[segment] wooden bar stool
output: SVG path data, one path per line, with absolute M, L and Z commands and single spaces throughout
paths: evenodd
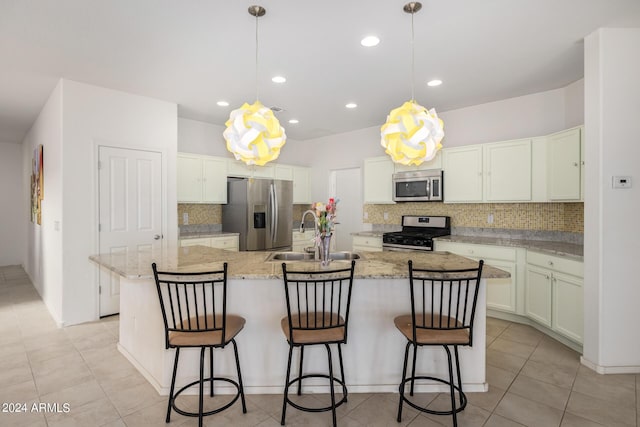
M 220 412 L 230 407 L 240 398 L 243 412 L 246 413 L 246 407 L 240 365 L 235 337 L 242 329 L 246 320 L 238 315 L 227 314 L 226 308 L 227 284 L 227 263 L 223 263 L 223 270 L 198 273 L 158 271 L 155 262 L 152 266 L 165 328 L 165 345 L 167 349 L 175 347 L 175 357 L 166 418 L 166 423 L 170 423 L 171 408 L 181 415 L 198 418 L 200 427 L 203 422 L 203 417 Z M 184 386 L 174 393 L 179 357 L 181 348 L 200 348 L 199 379 Z M 215 377 L 213 371 L 213 348 L 223 348 L 229 343 L 233 344 L 238 381 L 221 377 Z M 204 412 L 203 390 L 205 382 L 210 382 L 210 396 L 214 397 L 214 381 L 222 381 L 234 385 L 237 392 L 231 401 L 216 409 Z M 175 403 L 176 398 L 184 391 L 195 384 L 199 384 L 199 412 L 189 412 L 177 407 Z M 210 377 L 204 379 L 205 350 L 209 348 L 209 361 Z
M 348 321 L 355 262 L 352 260 L 350 267 L 338 269 L 317 271 L 298 271 L 288 270 L 286 264 L 282 263 L 287 309 L 287 316 L 281 320 L 281 326 L 289 345 L 289 352 L 285 385 L 281 424 L 285 424 L 286 409 L 288 404 L 301 411 L 314 412 L 332 411 L 333 425 L 337 425 L 336 408 L 347 401 L 347 393 L 342 356 L 341 345 L 347 342 Z M 320 408 L 303 407 L 289 399 L 289 387 L 298 382 L 297 394 L 301 396 L 302 380 L 308 378 L 325 378 L 329 380 L 331 405 Z M 328 361 L 328 374 L 303 374 L 304 347 L 313 345 L 324 345 L 327 351 Z M 334 377 L 330 344 L 337 344 L 341 378 Z M 290 379 L 293 350 L 295 346 L 300 348 L 299 372 L 297 377 Z M 337 402 L 333 386 L 337 383 L 342 389 L 342 398 Z
M 453 425 L 457 426 L 457 413 L 466 408 L 467 400 L 462 388 L 458 350 L 458 346 L 472 346 L 474 319 L 483 264 L 482 259 L 476 268 L 449 270 L 438 270 L 414 268 L 412 260 L 408 261 L 411 302 L 411 314 L 399 316 L 394 319 L 395 325 L 407 339 L 402 378 L 399 388 L 400 393 L 397 421 L 401 422 L 403 402 L 422 412 L 440 415 L 453 415 Z M 416 405 L 405 394 L 405 384 L 410 381 L 410 396 L 413 396 L 415 380 L 430 380 L 448 385 L 451 399 L 451 409 L 443 411 L 432 410 Z M 448 362 L 448 380 L 429 376 L 415 376 L 417 349 L 423 346 L 442 346 L 446 351 Z M 407 377 L 407 366 L 410 347 L 413 347 L 413 359 L 411 376 Z M 458 390 L 460 405 L 456 407 L 455 391 Z M 457 386 L 454 379 L 454 361 L 457 378 Z M 449 347 L 453 347 L 454 355 L 453 361 Z

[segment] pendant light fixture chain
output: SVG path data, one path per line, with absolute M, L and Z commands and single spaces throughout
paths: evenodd
M 404 5 L 403 10 L 407 13 L 411 13 L 411 101 L 415 103 L 415 96 L 414 92 L 415 82 L 415 52 L 414 43 L 415 39 L 414 24 L 414 14 L 422 9 L 422 4 L 418 2 L 411 2 Z
M 266 13 L 266 9 L 261 6 L 257 5 L 253 5 L 248 8 L 248 13 L 255 17 L 256 21 L 255 26 L 255 79 L 256 97 L 256 101 L 260 100 L 259 99 L 259 95 L 258 74 L 259 67 L 258 52 L 259 48 L 258 25 L 258 18 L 264 16 Z

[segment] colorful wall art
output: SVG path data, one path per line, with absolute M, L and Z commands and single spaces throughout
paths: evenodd
M 32 163 L 31 186 L 31 222 L 37 222 L 38 225 L 41 225 L 41 204 L 44 197 L 44 182 L 43 159 L 43 146 L 40 144 L 35 148 Z

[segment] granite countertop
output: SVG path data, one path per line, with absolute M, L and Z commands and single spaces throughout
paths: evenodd
M 557 255 L 569 257 L 582 262 L 583 260 L 583 245 L 563 242 L 539 240 L 499 238 L 481 236 L 451 235 L 437 238 L 434 240 L 464 243 L 524 248 L 528 250 L 532 250 L 547 253 L 553 255 Z
M 197 245 L 188 247 L 179 247 L 155 250 L 142 250 L 128 254 L 103 254 L 91 256 L 90 260 L 128 279 L 152 279 L 151 263 L 156 262 L 160 270 L 177 271 L 204 271 L 221 270 L 223 261 L 228 263 L 228 279 L 282 279 L 282 261 L 264 261 L 272 253 L 261 251 L 235 252 Z M 361 279 L 408 278 L 407 260 L 412 259 L 417 267 L 440 269 L 471 268 L 477 265 L 476 261 L 447 252 L 360 252 L 361 259 L 356 261 L 355 277 Z M 319 262 L 295 261 L 287 264 L 299 271 L 317 271 L 322 270 Z M 509 273 L 499 269 L 485 265 L 482 278 L 502 278 L 509 277 Z M 347 267 L 350 261 L 332 261 L 331 268 Z
M 239 233 L 233 232 L 226 232 L 221 231 L 217 232 L 188 232 L 180 234 L 179 239 L 184 239 L 203 238 L 212 237 L 235 236 L 239 236 Z

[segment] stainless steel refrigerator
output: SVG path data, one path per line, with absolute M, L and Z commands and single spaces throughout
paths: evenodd
M 292 243 L 292 231 L 293 183 L 289 181 L 266 179 L 242 178 L 236 178 L 228 177 L 227 182 L 227 204 L 222 206 L 222 231 L 239 233 L 239 251 L 267 250 L 290 250 Z

